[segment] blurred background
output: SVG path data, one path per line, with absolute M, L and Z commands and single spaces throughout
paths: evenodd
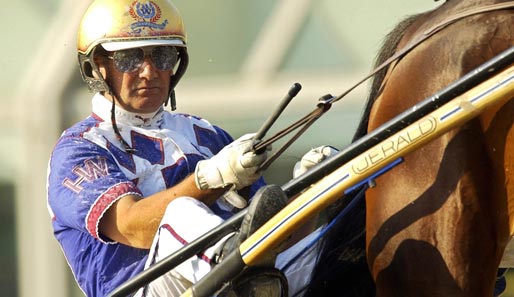
M 405 16 L 433 8 L 440 4 L 429 0 L 369 0 L 351 1 L 329 0 L 261 0 L 257 1 L 225 0 L 196 1 L 174 0 L 185 21 L 189 45 L 190 65 L 186 74 L 177 88 L 178 111 L 203 117 L 229 131 L 234 137 L 257 130 L 295 81 L 303 85 L 303 89 L 286 110 L 270 134 L 313 110 L 319 97 L 326 94 L 339 95 L 369 72 L 374 58 L 383 38 L 392 27 Z M 1 0 L 0 21 L 4 29 L 0 60 L 2 70 L 0 110 L 5 126 L 0 127 L 0 278 L 0 296 L 26 296 L 53 297 L 84 296 L 77 287 L 52 233 L 46 203 L 46 173 L 48 157 L 61 131 L 90 113 L 90 94 L 80 77 L 76 54 L 76 30 L 82 14 L 91 1 L 83 0 Z M 341 148 L 348 145 L 360 117 L 367 90 L 366 84 L 339 102 L 274 163 L 265 175 L 269 183 L 283 184 L 290 179 L 293 164 L 310 148 L 325 144 Z

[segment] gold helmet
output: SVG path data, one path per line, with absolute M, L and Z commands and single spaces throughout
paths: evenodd
M 186 70 L 188 62 L 186 33 L 181 15 L 175 6 L 168 0 L 94 0 L 86 11 L 79 26 L 77 47 L 79 63 L 82 77 L 92 92 L 109 91 L 109 87 L 98 70 L 93 57 L 99 45 L 108 51 L 112 51 L 131 48 L 160 45 L 171 45 L 177 48 L 179 55 L 178 66 L 170 81 L 170 97 L 172 101 L 172 109 L 175 109 L 174 94 L 173 90 Z

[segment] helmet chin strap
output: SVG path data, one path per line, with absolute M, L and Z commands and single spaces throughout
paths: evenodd
M 128 153 L 134 153 L 136 150 L 130 147 L 130 146 L 121 135 L 116 122 L 115 111 L 116 103 L 115 105 L 116 96 L 107 82 L 105 78 L 94 61 L 88 61 L 91 65 L 92 69 L 96 74 L 99 78 L 94 78 L 94 80 L 101 83 L 96 84 L 102 87 L 98 89 L 92 89 L 98 91 L 104 94 L 108 93 L 112 100 L 111 113 L 111 123 L 116 137 L 120 142 L 124 149 Z M 94 54 L 95 48 L 92 55 Z
M 176 110 L 176 101 L 175 88 L 185 72 L 189 63 L 189 57 L 187 52 L 187 48 L 183 47 L 178 47 L 180 59 L 177 70 L 172 76 L 170 80 L 169 93 L 169 99 L 165 101 L 165 107 L 169 101 L 172 111 Z
M 175 91 L 173 90 L 171 90 L 169 94 L 169 96 L 167 100 L 166 100 L 164 104 L 166 107 L 169 101 L 170 105 L 172 111 L 176 110 L 176 102 Z
M 123 147 L 125 151 L 125 152 L 129 153 L 133 154 L 132 153 L 136 152 L 136 150 L 130 147 L 130 146 L 125 140 L 122 136 L 117 126 L 115 115 L 115 109 L 116 105 L 115 102 L 116 98 L 114 94 L 111 92 L 109 92 L 109 96 L 110 95 L 112 99 L 111 114 L 111 123 L 115 134 L 117 139 L 119 140 Z

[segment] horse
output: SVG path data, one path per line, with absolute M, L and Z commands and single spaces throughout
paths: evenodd
M 489 109 L 464 125 L 454 129 L 405 157 L 403 162 L 377 178 L 349 216 L 338 221 L 322 239 L 317 265 L 314 270 L 312 279 L 305 296 L 492 296 L 499 266 L 506 247 L 514 233 L 514 102 L 511 98 L 505 103 Z M 407 53 L 374 76 L 362 118 L 354 137 L 355 141 L 421 101 L 437 92 L 514 44 L 514 9 L 504 8 L 470 14 L 455 20 L 418 44 Z M 386 37 L 376 59 L 376 66 L 381 64 L 429 29 L 462 12 L 508 1 L 494 0 L 447 0 L 435 9 L 405 18 Z M 345 197 L 328 212 L 331 219 L 343 210 L 350 200 L 362 198 L 358 194 Z

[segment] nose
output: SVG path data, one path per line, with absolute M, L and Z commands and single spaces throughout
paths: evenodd
M 140 68 L 139 72 L 139 76 L 143 78 L 151 79 L 157 76 L 158 75 L 157 72 L 158 70 L 151 60 L 151 58 L 149 57 L 145 57 L 143 63 Z

